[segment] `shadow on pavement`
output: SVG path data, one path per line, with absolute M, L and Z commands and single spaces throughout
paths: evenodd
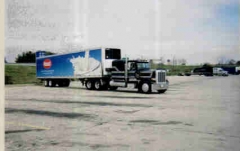
M 136 107 L 152 107 L 151 105 L 139 104 L 135 104 L 123 103 L 119 103 L 103 102 L 90 102 L 74 101 L 70 101 L 54 100 L 38 100 L 32 99 L 26 100 L 14 99 L 14 101 L 21 101 L 25 102 L 23 101 L 36 102 L 45 102 L 52 103 L 69 104 L 79 104 L 88 105 L 105 106 L 115 106 Z M 61 114 L 67 115 L 70 113 L 62 113 Z M 6 113 L 8 112 L 12 112 L 10 111 L 12 110 L 8 111 L 8 109 L 6 109 Z M 51 113 L 54 115 L 56 114 L 54 114 L 55 112 Z M 49 111 L 45 111 L 43 112 L 47 112 Z M 28 111 L 31 112 L 31 110 Z M 72 113 L 75 114 L 77 113 Z
M 23 109 L 19 109 L 9 108 L 5 108 L 5 113 L 19 113 L 32 114 L 44 116 L 60 117 L 67 118 L 72 118 L 70 119 L 77 118 L 90 118 L 93 116 L 88 114 L 72 113 L 65 113 L 57 112 L 45 111 L 39 110 Z
M 27 130 L 17 130 L 5 131 L 5 134 L 18 133 L 28 132 L 35 131 L 43 131 L 43 129 L 29 129 Z

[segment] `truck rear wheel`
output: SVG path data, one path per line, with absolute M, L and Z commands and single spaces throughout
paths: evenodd
M 94 81 L 88 80 L 87 80 L 85 85 L 88 90 L 93 90 L 94 89 L 93 82 Z
M 102 88 L 102 86 L 100 80 L 96 80 L 94 83 L 94 88 L 97 90 L 101 90 Z
M 151 83 L 148 81 L 145 81 L 141 82 L 138 89 L 139 89 L 139 92 L 149 94 L 147 93 L 151 93 L 152 89 L 151 87 Z

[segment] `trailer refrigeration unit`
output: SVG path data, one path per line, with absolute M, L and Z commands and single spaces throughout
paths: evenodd
M 168 81 L 166 78 L 166 70 L 162 69 L 152 70 L 150 67 L 149 62 L 142 60 L 127 60 L 129 59 L 121 60 L 121 50 L 114 48 L 95 48 L 93 49 L 86 49 L 75 52 L 64 54 L 54 55 L 50 55 L 46 56 L 44 51 L 40 51 L 36 52 L 36 70 L 37 78 L 43 80 L 46 87 L 53 87 L 57 86 L 62 87 L 68 87 L 71 79 L 79 79 L 86 88 L 90 90 L 115 90 L 119 87 L 128 87 L 129 84 L 133 84 L 135 89 L 136 87 L 139 92 L 146 93 L 150 93 L 154 90 L 156 90 L 160 93 L 164 93 L 168 88 Z

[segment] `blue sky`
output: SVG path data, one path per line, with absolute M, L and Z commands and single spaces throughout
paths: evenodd
M 239 31 L 239 16 L 240 18 L 239 4 L 235 3 L 231 3 L 233 4 L 223 5 L 219 6 L 219 7 L 216 11 L 216 20 L 220 20 L 218 21 L 220 22 L 216 21 L 221 26 L 230 32 L 234 32 Z
M 22 0 L 21 3 L 18 1 L 6 1 L 5 7 L 6 17 L 5 24 L 6 44 L 5 55 L 10 62 L 14 61 L 18 53 L 27 50 L 46 50 L 58 53 L 74 51 L 82 47 L 109 46 L 122 48 L 122 56 L 128 55 L 131 59 L 142 57 L 149 59 L 157 59 L 163 56 L 166 60 L 174 57 L 180 59 L 185 58 L 188 64 L 197 64 L 207 62 L 216 63 L 222 58 L 240 60 L 239 41 L 240 29 L 239 18 L 239 0 L 233 0 L 148 0 L 120 0 L 116 1 L 106 0 L 98 0 L 94 1 L 84 0 L 50 0 Z

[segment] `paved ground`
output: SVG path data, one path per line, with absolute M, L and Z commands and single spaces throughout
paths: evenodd
M 190 77 L 168 77 L 171 85 L 166 94 L 160 94 L 154 93 L 149 95 L 136 93 L 137 92 L 129 89 L 122 89 L 118 91 L 89 91 L 84 88 L 79 87 L 80 83 L 76 82 L 72 83 L 70 88 L 47 88 L 40 86 L 33 86 L 29 85 L 23 86 L 6 86 L 5 92 L 6 96 L 5 115 L 5 150 L 27 150 L 58 151 L 98 150 L 108 151 L 119 150 L 143 150 L 152 151 L 156 150 L 165 151 L 240 151 L 240 76 L 218 77 L 208 77 L 192 76 Z

